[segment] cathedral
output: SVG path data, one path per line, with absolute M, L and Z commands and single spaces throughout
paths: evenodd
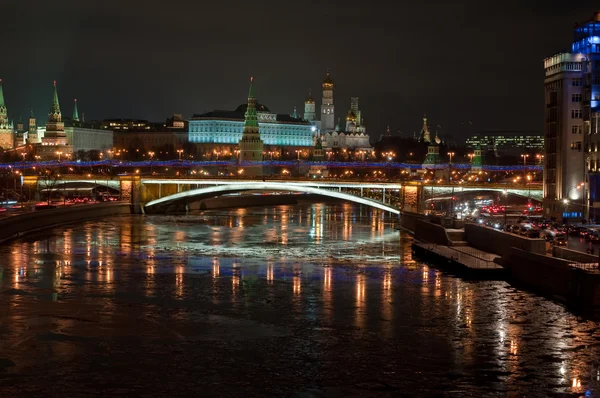
M 304 104 L 304 119 L 311 123 L 315 127 L 316 133 L 313 138 L 313 145 L 316 145 L 317 139 L 324 150 L 340 149 L 363 150 L 368 152 L 372 151 L 369 137 L 366 133 L 366 129 L 358 103 L 359 97 L 351 97 L 350 108 L 345 119 L 345 125 L 341 125 L 339 119 L 337 125 L 335 125 L 335 111 L 333 97 L 334 83 L 328 71 L 322 85 L 322 101 L 320 111 L 320 120 L 316 120 L 316 104 L 309 90 L 309 95 Z

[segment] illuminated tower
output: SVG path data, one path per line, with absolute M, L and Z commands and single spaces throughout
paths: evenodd
M 472 159 L 471 168 L 471 172 L 477 172 L 481 171 L 483 163 L 483 155 L 481 147 L 479 145 L 475 148 L 474 153 L 474 155 Z
M 356 124 L 357 126 L 361 126 L 361 120 L 362 122 L 361 115 L 361 110 L 360 112 L 358 103 L 359 99 L 358 97 L 351 97 L 351 111 L 355 114 L 356 118 Z
M 73 118 L 72 116 L 73 121 L 79 121 L 79 116 L 78 111 L 77 100 L 75 97 L 74 101 Z
M 335 126 L 334 108 L 333 99 L 333 91 L 334 85 L 329 72 L 327 72 L 326 77 L 322 85 L 323 93 L 321 108 L 321 131 L 326 132 L 334 130 Z
M 28 133 L 27 140 L 28 144 L 32 144 L 39 143 L 38 135 L 37 132 L 37 128 L 36 119 L 34 115 L 33 110 L 31 110 L 31 113 L 29 119 Z
M 309 94 L 307 99 L 305 100 L 304 113 L 304 120 L 311 122 L 313 122 L 316 118 L 316 108 L 314 99 L 312 98 L 310 90 L 309 89 Z
M 7 110 L 4 99 L 2 84 L 2 79 L 0 79 L 0 147 L 3 149 L 8 149 L 13 148 L 13 125 L 8 119 Z
M 426 114 L 423 118 L 423 126 L 420 135 L 422 141 L 428 143 L 432 142 L 431 141 L 430 133 L 428 129 L 427 119 Z
M 256 100 L 253 89 L 253 78 L 251 78 L 248 99 L 247 108 L 245 114 L 245 118 L 244 127 L 241 140 L 239 142 L 239 151 L 240 149 L 239 159 L 242 164 L 245 162 L 262 162 L 263 142 L 260 137 L 258 119 L 256 107 Z M 258 176 L 262 175 L 262 166 L 260 163 L 257 165 L 252 165 L 248 166 L 244 165 L 244 175 L 254 176 Z
M 48 121 L 46 124 L 46 132 L 42 141 L 42 145 L 67 145 L 67 137 L 64 128 L 64 124 L 62 121 L 62 116 L 59 103 L 56 84 L 54 80 L 53 95 L 53 101 L 51 109 L 48 116 Z

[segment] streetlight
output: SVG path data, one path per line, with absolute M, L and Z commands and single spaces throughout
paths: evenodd
M 539 164 L 542 164 L 543 163 L 544 155 L 540 154 L 536 154 L 536 159 L 537 159 Z
M 182 161 L 182 155 L 184 151 L 182 150 L 184 149 L 178 149 L 177 152 L 179 157 L 179 161 Z
M 525 177 L 526 174 L 526 165 L 527 159 L 529 156 L 529 154 L 521 154 L 521 156 L 523 159 L 523 167 L 524 165 L 523 171 Z M 525 178 L 524 176 L 524 180 L 525 182 Z
M 58 162 L 60 162 L 61 155 L 64 153 L 60 151 L 57 151 L 56 153 L 58 157 Z
M 148 154 L 150 158 L 150 167 L 151 175 L 153 175 L 152 163 L 152 159 L 155 153 L 156 152 L 151 151 L 149 152 L 148 153 Z
M 507 204 L 508 190 L 505 189 L 503 192 L 504 198 L 504 205 L 505 203 L 504 210 L 504 228 L 506 231 L 507 223 Z
M 448 168 L 449 172 L 449 182 L 451 186 L 451 202 L 450 206 L 451 206 L 450 211 L 450 215 L 452 218 L 454 209 L 453 210 L 454 194 L 454 186 L 452 180 L 451 166 L 452 164 L 452 157 L 456 154 L 453 152 L 448 152 L 449 160 Z

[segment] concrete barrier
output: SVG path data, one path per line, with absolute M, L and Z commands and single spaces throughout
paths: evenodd
M 426 218 L 425 214 L 403 211 L 400 214 L 400 226 L 414 233 L 416 229 L 416 224 L 418 220 L 421 220 Z
M 0 242 L 10 239 L 17 238 L 27 233 L 33 232 L 59 225 L 84 221 L 89 219 L 126 214 L 131 214 L 132 209 L 129 203 L 119 202 L 103 203 L 64 207 L 53 209 L 40 210 L 5 218 L 0 220 Z
M 599 261 L 599 256 L 586 253 L 562 247 L 553 246 L 552 253 L 554 257 L 560 258 L 574 262 L 583 263 L 593 263 Z
M 436 243 L 436 244 L 448 246 L 450 244 L 448 236 L 446 230 L 443 226 L 432 223 L 425 220 L 416 220 L 415 226 L 416 224 L 415 233 L 415 238 L 423 242 Z
M 551 294 L 559 296 L 565 299 L 569 296 L 569 288 L 570 274 L 573 270 L 569 265 L 569 261 L 562 259 L 534 253 L 512 247 L 510 247 L 503 258 L 503 262 L 506 264 L 510 271 L 511 276 L 520 283 L 524 283 L 533 288 Z
M 532 239 L 509 233 L 507 233 L 483 226 L 469 223 L 465 225 L 465 238 L 469 245 L 477 249 L 498 255 L 504 257 L 508 254 L 508 250 L 513 247 L 523 250 L 530 253 L 545 255 L 546 251 L 546 243 L 544 239 Z

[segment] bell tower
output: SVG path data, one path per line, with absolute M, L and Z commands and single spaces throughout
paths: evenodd
M 334 85 L 332 80 L 328 71 L 322 85 L 323 93 L 321 108 L 321 131 L 326 132 L 334 130 L 335 126 L 334 106 L 333 101 L 333 93 Z

